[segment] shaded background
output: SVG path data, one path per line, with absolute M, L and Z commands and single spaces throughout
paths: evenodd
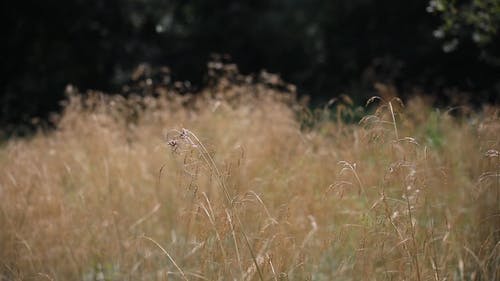
M 64 98 L 64 88 L 69 82 L 81 89 L 97 89 L 117 93 L 139 63 L 148 63 L 153 66 L 170 66 L 173 80 L 189 80 L 198 88 L 203 86 L 207 63 L 212 53 L 229 54 L 244 74 L 264 69 L 280 74 L 286 81 L 298 85 L 299 93 L 311 95 L 313 102 L 319 103 L 344 92 L 359 102 L 374 94 L 373 85 L 376 81 L 391 84 L 403 93 L 426 92 L 444 103 L 460 101 L 478 104 L 485 102 L 498 102 L 500 90 L 500 48 L 498 30 L 500 23 L 500 0 L 461 1 L 383 0 L 346 0 L 342 1 L 314 0 L 256 0 L 252 1 L 188 0 L 48 0 L 44 1 L 2 1 L 3 36 L 1 54 L 0 101 L 0 125 L 7 130 L 27 124 L 36 116 L 46 118 L 49 112 L 58 110 L 60 100 Z

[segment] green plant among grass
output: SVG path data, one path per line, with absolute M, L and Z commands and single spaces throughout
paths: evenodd
M 430 147 L 440 148 L 444 145 L 444 141 L 443 136 L 439 127 L 440 126 L 438 118 L 439 118 L 439 113 L 435 112 L 432 112 L 429 118 L 428 123 L 425 129 L 426 139 L 426 140 Z

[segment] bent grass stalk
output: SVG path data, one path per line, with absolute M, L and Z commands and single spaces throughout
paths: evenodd
M 153 239 L 149 237 L 145 236 L 142 236 L 142 238 L 150 241 L 156 245 L 168 258 L 179 272 L 185 281 L 189 281 L 186 275 L 183 270 L 179 267 L 175 261 L 165 248 L 164 248 L 157 242 Z
M 260 280 L 264 281 L 263 275 L 260 268 L 257 258 L 250 244 L 250 242 L 245 230 L 244 229 L 244 225 L 241 220 L 238 214 L 234 209 L 234 202 L 231 197 L 223 176 L 213 158 L 208 151 L 205 146 L 194 133 L 187 129 L 183 128 L 179 135 L 180 138 L 187 141 L 190 145 L 198 150 L 201 156 L 209 168 L 212 173 L 214 173 L 218 184 L 221 190 L 225 197 L 228 208 L 232 214 L 235 218 L 240 227 L 243 238 L 248 249 L 257 272 Z

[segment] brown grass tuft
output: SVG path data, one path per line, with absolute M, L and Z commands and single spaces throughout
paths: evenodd
M 158 96 L 136 97 L 105 96 L 98 93 L 71 95 L 55 131 L 39 133 L 30 139 L 9 140 L 0 149 L 0 280 L 389 280 L 498 280 L 500 276 L 500 203 L 499 110 L 490 106 L 478 113 L 440 112 L 418 97 L 404 105 L 396 98 L 373 98 L 379 108 L 358 123 L 343 122 L 365 110 L 354 109 L 350 99 L 330 103 L 320 113 L 308 112 L 291 94 L 284 94 L 264 83 L 223 81 L 196 97 L 165 91 Z M 300 119 L 305 112 L 309 119 Z

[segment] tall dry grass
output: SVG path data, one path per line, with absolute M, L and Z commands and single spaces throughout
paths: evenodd
M 0 149 L 0 280 L 498 280 L 500 276 L 500 232 L 499 137 L 500 125 L 498 108 L 486 107 L 478 114 L 462 110 L 438 111 L 422 98 L 412 99 L 403 107 L 397 98 L 374 99 L 370 101 L 377 110 L 353 109 L 348 98 L 332 101 L 328 108 L 310 112 L 292 97 L 261 83 L 228 83 L 224 80 L 195 98 L 164 91 L 157 97 L 113 97 L 92 93 L 86 96 L 71 95 L 55 131 L 39 133 L 30 139 L 9 140 Z M 345 123 L 347 117 L 365 114 L 360 123 Z

